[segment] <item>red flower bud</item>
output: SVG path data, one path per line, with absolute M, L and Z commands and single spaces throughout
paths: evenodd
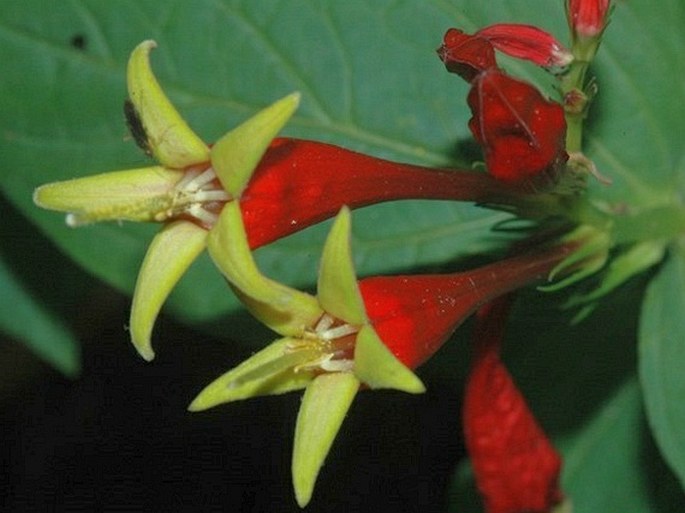
M 536 176 L 548 171 L 556 171 L 568 158 L 565 149 L 566 124 L 563 109 L 559 104 L 546 100 L 536 88 L 526 82 L 514 79 L 497 69 L 491 69 L 480 74 L 474 80 L 467 100 L 473 114 L 468 127 L 483 149 L 488 170 L 495 178 L 506 181 L 516 181 Z
M 434 354 L 468 316 L 483 304 L 499 296 L 545 278 L 570 252 L 575 246 L 566 244 L 549 247 L 541 247 L 529 252 L 469 271 L 440 275 L 408 275 L 371 277 L 360 280 L 359 285 L 369 320 L 384 343 L 403 364 L 414 369 Z
M 479 202 L 503 201 L 525 192 L 501 183 L 486 174 L 471 171 L 431 169 L 419 166 L 397 163 L 365 155 L 328 144 L 304 140 L 281 138 L 274 140 L 241 196 L 240 203 L 250 246 L 256 248 L 333 216 L 345 205 L 356 208 L 385 201 L 405 199 L 444 199 Z
M 568 0 L 567 7 L 567 13 L 570 27 L 573 33 L 584 38 L 593 38 L 601 34 L 606 25 L 608 12 L 610 5 L 610 0 Z
M 502 23 L 486 27 L 476 32 L 475 36 L 486 39 L 498 50 L 513 57 L 530 61 L 542 67 L 560 67 L 567 66 L 573 59 L 573 55 L 553 36 L 547 32 L 534 26 L 522 24 L 514 24 Z
M 466 387 L 463 411 L 465 442 L 470 455 L 477 485 L 484 500 L 486 513 L 546 513 L 563 499 L 558 482 L 561 465 L 561 459 L 534 417 L 499 356 L 507 317 L 511 301 L 509 297 L 503 297 L 478 310 L 474 336 L 475 347 L 474 362 Z
M 452 28 L 446 32 L 442 45 L 438 48 L 437 52 L 449 72 L 458 74 L 469 83 L 480 73 L 496 66 L 495 55 L 493 45 L 483 37 L 468 35 L 458 29 Z

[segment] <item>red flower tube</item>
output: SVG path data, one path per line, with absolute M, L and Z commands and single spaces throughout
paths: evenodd
M 558 481 L 561 465 L 561 458 L 537 422 L 500 358 L 500 353 L 506 321 L 512 297 L 506 296 L 486 305 L 478 311 L 474 335 L 474 361 L 466 386 L 463 411 L 464 431 L 466 446 L 470 456 L 477 485 L 484 500 L 486 513 L 547 513 L 563 499 Z
M 501 183 L 484 173 L 449 169 L 433 169 L 388 161 L 320 142 L 279 137 L 273 141 L 241 196 L 240 203 L 250 248 L 254 249 L 334 216 L 344 204 L 353 209 L 386 201 L 405 199 L 455 200 L 482 203 L 516 202 L 516 197 L 526 193 L 524 189 Z
M 369 320 L 383 342 L 401 362 L 410 368 L 415 368 L 433 355 L 469 315 L 482 305 L 506 293 L 542 280 L 577 247 L 577 242 L 546 247 L 542 246 L 510 258 L 469 271 L 440 275 L 411 275 L 371 277 L 359 280 L 359 285 Z

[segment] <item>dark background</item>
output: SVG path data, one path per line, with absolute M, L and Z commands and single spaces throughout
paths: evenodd
M 131 346 L 125 327 L 129 311 L 129 299 L 84 274 L 4 203 L 0 205 L 4 221 L 3 239 L 28 251 L 52 252 L 58 277 L 50 268 L 28 271 L 18 261 L 10 262 L 35 291 L 50 298 L 82 342 L 82 373 L 71 381 L 50 368 L 17 341 L 4 339 L 0 371 L 0 428 L 2 475 L 0 482 L 3 511 L 220 511 L 281 512 L 298 511 L 290 481 L 290 460 L 294 426 L 301 393 L 243 401 L 192 414 L 186 411 L 187 405 L 206 384 L 248 356 L 258 347 L 244 342 L 231 342 L 230 322 L 224 338 L 214 338 L 179 324 L 166 315 L 160 318 L 153 338 L 158 357 L 151 363 L 144 362 Z M 413 396 L 391 391 L 365 392 L 358 395 L 321 473 L 308 512 L 446 511 L 448 482 L 463 451 L 460 435 L 460 401 L 463 364 L 445 382 L 444 373 L 428 365 L 419 372 L 429 389 L 425 395 Z M 73 282 L 78 289 L 77 300 L 61 289 Z M 440 359 L 444 364 L 453 359 L 449 354 Z

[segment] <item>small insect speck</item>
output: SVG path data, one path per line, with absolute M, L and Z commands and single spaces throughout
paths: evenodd
M 124 103 L 124 112 L 127 126 L 138 147 L 142 149 L 147 155 L 151 155 L 152 153 L 147 135 L 142 122 L 131 100 L 127 98 Z

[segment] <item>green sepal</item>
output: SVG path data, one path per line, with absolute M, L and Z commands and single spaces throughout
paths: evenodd
M 150 361 L 155 357 L 151 344 L 151 333 L 158 314 L 173 288 L 194 261 L 206 247 L 207 230 L 187 221 L 175 221 L 165 226 L 153 239 L 148 249 L 139 272 L 133 296 L 130 323 L 131 341 L 138 352 L 145 360 Z
M 561 243 L 569 243 L 578 242 L 579 246 L 553 269 L 549 275 L 548 280 L 552 281 L 558 276 L 566 276 L 560 280 L 548 285 L 539 286 L 538 290 L 549 292 L 557 291 L 578 282 L 600 270 L 607 263 L 611 242 L 611 238 L 609 233 L 585 225 L 578 228 L 562 239 Z
M 293 451 L 292 468 L 293 483 L 297 502 L 300 507 L 305 507 L 310 501 L 318 474 L 357 392 L 360 384 L 354 375 L 346 373 L 336 373 L 317 376 L 307 387 L 300 408 L 297 419 Z
M 323 313 L 316 298 L 311 295 L 283 285 L 262 275 L 255 262 L 248 244 L 238 201 L 231 201 L 225 205 L 217 223 L 210 232 L 207 243 L 209 253 L 214 262 L 234 288 L 240 291 L 239 297 L 247 299 L 243 302 L 253 315 L 271 329 L 284 336 L 297 336 L 302 334 L 307 327 L 313 326 Z
M 259 162 L 273 139 L 288 121 L 298 107 L 300 99 L 300 93 L 292 93 L 260 111 L 243 123 L 220 138 L 211 149 L 211 158 L 212 166 L 224 189 L 234 198 L 239 198 L 250 179 Z
M 327 237 L 323 250 L 319 272 L 317 296 L 321 306 L 327 313 L 352 325 L 361 325 L 367 322 L 365 307 L 358 285 L 352 257 L 350 240 L 351 236 L 351 216 L 349 208 L 343 207 L 338 214 Z
M 311 372 L 297 367 L 317 358 L 321 352 L 311 348 L 293 349 L 300 342 L 296 339 L 282 338 L 271 344 L 234 368 L 221 376 L 205 387 L 189 405 L 188 411 L 202 411 L 220 404 L 265 395 L 276 395 L 305 388 L 315 375 Z
M 368 385 L 371 389 L 388 388 L 416 394 L 425 392 L 425 387 L 421 381 L 412 371 L 396 358 L 388 348 L 383 343 L 373 328 L 369 325 L 364 325 L 357 335 L 354 356 L 354 373 L 360 381 Z
M 149 58 L 150 51 L 157 46 L 156 41 L 146 40 L 139 44 L 132 52 L 128 62 L 127 73 L 128 92 L 136 114 L 142 124 L 149 148 L 156 159 L 165 166 L 178 169 L 209 161 L 210 149 L 189 127 L 162 90 L 151 69 Z
M 589 293 L 573 295 L 565 304 L 564 308 L 572 308 L 583 305 L 585 306 L 573 317 L 573 323 L 578 323 L 591 313 L 599 299 L 612 291 L 631 278 L 657 264 L 663 259 L 665 252 L 665 244 L 659 241 L 650 240 L 635 244 L 628 249 L 610 260 L 598 286 Z
M 63 181 L 50 183 L 38 187 L 34 192 L 33 199 L 36 205 L 46 209 L 68 212 L 67 224 L 73 227 L 100 221 L 121 220 L 141 222 L 160 221 L 159 216 L 172 206 L 173 188 L 181 179 L 184 173 L 159 166 L 117 171 Z

